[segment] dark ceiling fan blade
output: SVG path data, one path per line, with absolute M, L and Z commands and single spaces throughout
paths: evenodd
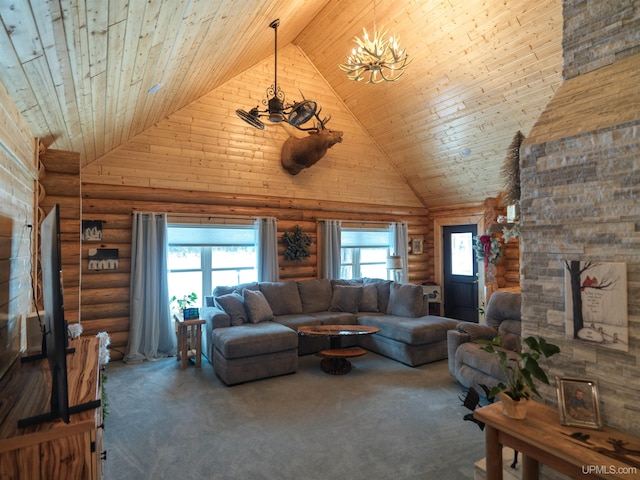
M 263 130 L 265 127 L 262 121 L 255 116 L 241 109 L 237 109 L 236 114 L 243 120 L 247 123 L 256 128 Z
M 294 127 L 298 127 L 302 125 L 311 119 L 315 115 L 317 108 L 317 103 L 311 100 L 304 100 L 301 102 L 297 103 L 293 106 L 288 118 L 288 123 Z

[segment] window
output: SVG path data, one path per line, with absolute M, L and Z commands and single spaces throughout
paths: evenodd
M 180 298 L 193 292 L 197 294 L 200 300 L 211 293 L 217 285 L 234 285 L 257 280 L 255 237 L 255 228 L 251 225 L 194 226 L 182 225 L 169 225 L 168 234 L 168 273 L 169 295 Z
M 341 232 L 341 278 L 348 279 L 364 277 L 379 278 L 388 278 L 388 271 L 386 267 L 386 260 L 389 254 L 390 234 L 388 229 L 373 228 L 367 229 L 343 228 Z
M 451 271 L 452 275 L 459 275 L 470 276 L 474 275 L 473 241 L 473 237 L 471 232 L 463 232 L 459 233 L 451 233 Z

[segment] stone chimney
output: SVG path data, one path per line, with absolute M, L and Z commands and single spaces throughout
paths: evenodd
M 523 321 L 523 335 L 540 335 L 561 346 L 561 356 L 552 363 L 550 375 L 572 376 L 596 380 L 599 386 L 602 416 L 605 424 L 640 436 L 640 262 L 640 33 L 640 4 L 631 0 L 563 0 L 563 82 L 523 144 L 521 152 L 521 214 L 523 223 L 521 240 L 522 258 L 521 274 Z M 626 263 L 629 336 L 628 352 L 619 351 L 565 337 L 565 260 Z M 543 394 L 547 403 L 556 405 L 555 389 L 546 387 Z

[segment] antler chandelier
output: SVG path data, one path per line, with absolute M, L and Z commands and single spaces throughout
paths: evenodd
M 300 127 L 316 115 L 317 103 L 311 100 L 304 99 L 300 102 L 295 102 L 292 104 L 285 104 L 286 97 L 284 91 L 280 89 L 277 83 L 277 29 L 281 20 L 277 19 L 269 24 L 269 27 L 273 28 L 275 33 L 275 64 L 274 83 L 266 90 L 267 98 L 262 100 L 262 105 L 268 108 L 261 110 L 257 106 L 248 112 L 241 109 L 236 110 L 236 114 L 243 120 L 254 127 L 262 130 L 266 127 L 259 117 L 268 117 L 269 121 L 276 123 L 285 121 L 296 128 L 301 129 Z
M 354 40 L 359 48 L 353 48 L 351 54 L 347 56 L 346 63 L 338 65 L 340 69 L 345 72 L 350 80 L 363 81 L 368 76 L 367 83 L 377 84 L 384 81 L 391 82 L 398 80 L 404 73 L 405 68 L 410 64 L 406 51 L 401 49 L 399 45 L 399 37 L 392 35 L 387 38 L 387 33 L 384 29 L 380 32 L 376 31 L 375 14 L 375 1 L 374 4 L 374 20 L 373 39 L 369 38 L 367 31 L 364 27 L 362 40 L 356 36 Z

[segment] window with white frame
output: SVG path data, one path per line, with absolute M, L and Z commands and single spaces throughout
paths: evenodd
M 203 296 L 211 295 L 214 288 L 220 285 L 235 285 L 257 280 L 255 234 L 254 225 L 194 225 L 174 224 L 168 226 L 168 274 L 169 296 L 180 298 L 194 291 L 200 300 L 197 306 L 202 306 Z
M 390 251 L 390 234 L 388 228 L 355 228 L 343 227 L 341 231 L 341 278 L 348 279 L 365 277 L 376 278 L 388 278 L 388 271 L 386 267 L 386 261 Z

